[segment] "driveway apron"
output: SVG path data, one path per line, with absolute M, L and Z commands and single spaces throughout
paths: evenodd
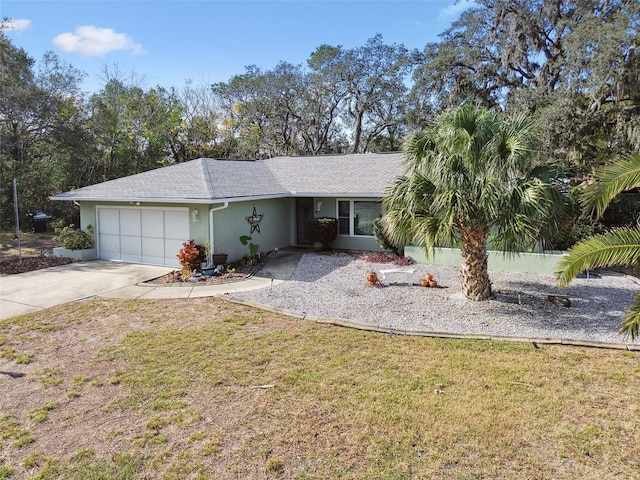
M 147 280 L 161 276 L 173 270 L 172 268 L 137 264 L 132 264 L 99 260 L 87 262 L 75 263 L 14 275 L 0 275 L 0 320 L 29 313 L 65 303 L 95 296 L 101 296 L 109 292 L 128 287 Z

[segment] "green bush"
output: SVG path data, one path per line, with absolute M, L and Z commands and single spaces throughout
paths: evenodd
M 547 240 L 545 248 L 549 250 L 567 250 L 577 243 L 595 235 L 603 233 L 614 228 L 622 228 L 634 227 L 640 217 L 640 194 L 634 192 L 621 194 L 611 202 L 600 220 L 593 220 L 582 213 L 581 198 L 583 194 L 583 189 L 579 187 L 573 187 L 567 200 L 569 208 L 565 220 L 553 237 Z
M 376 218 L 373 222 L 373 232 L 377 242 L 380 247 L 385 250 L 390 250 L 396 255 L 401 255 L 404 245 L 395 245 L 389 238 L 385 230 L 382 218 Z
M 61 229 L 56 229 L 56 235 L 53 240 L 62 245 L 62 247 L 73 250 L 89 249 L 94 247 L 94 231 L 92 226 L 88 224 L 86 231 L 77 228 L 75 225 L 72 224 Z
M 634 227 L 640 218 L 640 193 L 634 192 L 623 192 L 613 199 L 605 211 L 602 217 L 602 222 L 605 228 L 630 227 Z
M 307 233 L 310 240 L 315 243 L 321 243 L 322 247 L 322 250 L 330 250 L 332 242 L 337 238 L 338 228 L 338 222 L 336 218 L 328 217 L 319 217 L 308 220 L 307 225 Z

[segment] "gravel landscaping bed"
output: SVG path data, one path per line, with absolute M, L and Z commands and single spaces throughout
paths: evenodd
M 597 276 L 576 279 L 567 288 L 560 290 L 552 276 L 517 272 L 490 272 L 495 298 L 484 302 L 474 302 L 465 298 L 461 290 L 458 269 L 452 267 L 416 264 L 414 274 L 394 274 L 387 277 L 391 285 L 384 287 L 367 286 L 366 275 L 368 271 L 394 268 L 394 265 L 368 262 L 353 254 L 341 253 L 306 253 L 302 257 L 290 281 L 267 288 L 233 295 L 234 299 L 247 300 L 301 314 L 332 319 L 345 319 L 386 328 L 421 330 L 430 332 L 547 338 L 561 338 L 566 340 L 630 343 L 630 339 L 618 333 L 622 319 L 640 289 L 640 283 L 635 278 L 615 273 L 602 272 Z M 547 295 L 568 296 L 571 307 L 556 306 L 548 301 Z M 439 288 L 424 288 L 417 285 L 426 273 L 432 273 Z

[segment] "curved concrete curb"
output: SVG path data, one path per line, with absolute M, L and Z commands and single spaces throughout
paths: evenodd
M 605 342 L 548 337 L 528 337 L 470 334 L 460 334 L 445 332 L 433 332 L 414 329 L 404 329 L 388 328 L 342 319 L 335 319 L 316 317 L 311 315 L 301 314 L 254 302 L 235 299 L 224 295 L 216 295 L 217 298 L 223 299 L 231 303 L 257 308 L 262 310 L 316 323 L 336 326 L 391 335 L 417 336 L 434 338 L 496 341 L 526 343 L 545 345 L 560 345 L 621 350 L 640 352 L 640 344 Z

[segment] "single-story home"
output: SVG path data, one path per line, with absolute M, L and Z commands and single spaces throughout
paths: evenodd
M 209 241 L 214 253 L 227 253 L 230 261 L 238 259 L 250 252 L 240 241 L 241 236 L 249 234 L 261 253 L 292 245 L 310 245 L 306 230 L 308 218 L 330 216 L 339 220 L 339 235 L 333 245 L 337 248 L 360 250 L 379 250 L 372 229 L 372 221 L 381 215 L 381 200 L 384 190 L 403 170 L 401 153 L 316 156 L 282 157 L 252 161 L 203 158 L 89 186 L 53 196 L 52 200 L 76 202 L 80 207 L 80 226 L 84 231 L 90 225 L 96 230 L 96 258 L 157 265 L 180 266 L 176 256 L 184 241 L 191 239 L 202 245 Z

